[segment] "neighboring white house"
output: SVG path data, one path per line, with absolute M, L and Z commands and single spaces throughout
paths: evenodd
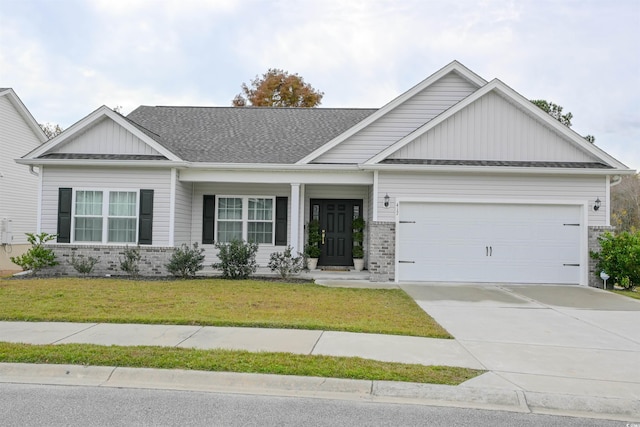
M 33 117 L 16 94 L 11 88 L 0 88 L 0 266 L 0 270 L 20 270 L 19 266 L 11 263 L 10 257 L 22 254 L 31 246 L 27 244 L 25 232 L 34 233 L 37 227 L 38 197 L 39 180 L 36 173 L 31 173 L 29 167 L 15 163 L 14 159 L 18 158 L 39 146 L 48 139 L 45 135 Z
M 366 221 L 365 258 L 371 281 L 494 282 L 596 284 L 588 251 L 597 245 L 597 236 L 609 226 L 609 189 L 619 176 L 633 171 L 544 112 L 498 79 L 488 82 L 455 61 L 379 109 L 346 109 L 158 107 L 142 106 L 124 117 L 103 106 L 52 140 L 17 161 L 41 168 L 41 231 L 60 235 L 54 248 L 62 258 L 72 252 L 100 255 L 99 274 L 118 274 L 118 257 L 125 245 L 139 244 L 145 257 L 145 274 L 165 274 L 164 264 L 175 245 L 198 243 L 206 249 L 207 263 L 217 259 L 213 243 L 239 238 L 259 242 L 258 263 L 265 266 L 270 253 L 289 245 L 301 251 L 305 241 L 305 224 L 312 219 L 320 220 L 323 237 L 319 266 L 352 266 L 352 219 L 361 215 Z M 70 275 L 69 266 L 64 263 L 55 271 Z

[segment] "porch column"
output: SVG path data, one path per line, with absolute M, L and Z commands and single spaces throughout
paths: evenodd
M 291 195 L 290 218 L 290 245 L 292 248 L 292 253 L 296 255 L 299 251 L 299 236 L 300 214 L 300 183 L 291 183 Z

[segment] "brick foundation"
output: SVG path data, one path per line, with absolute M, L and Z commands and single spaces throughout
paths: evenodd
M 368 267 L 370 274 L 370 280 L 376 282 L 393 281 L 395 277 L 395 222 L 372 222 L 368 225 L 369 231 L 369 238 Z
M 128 274 L 120 269 L 120 264 L 124 257 L 124 251 L 128 246 L 97 246 L 63 245 L 54 244 L 46 246 L 54 250 L 59 265 L 42 270 L 41 274 L 48 274 L 58 276 L 81 276 L 71 264 L 72 255 L 78 258 L 92 257 L 100 260 L 95 265 L 90 276 L 124 276 Z M 141 258 L 138 264 L 140 276 L 153 277 L 162 277 L 170 275 L 165 266 L 169 261 L 174 251 L 174 247 L 139 246 Z M 129 246 L 131 249 L 136 246 Z
M 592 252 L 599 252 L 601 249 L 598 239 L 599 236 L 608 231 L 613 232 L 616 227 L 606 226 L 592 226 L 588 228 L 588 248 L 589 254 Z M 589 262 L 588 285 L 591 287 L 602 288 L 604 287 L 604 283 L 600 276 L 600 271 L 596 271 L 596 261 L 589 255 Z

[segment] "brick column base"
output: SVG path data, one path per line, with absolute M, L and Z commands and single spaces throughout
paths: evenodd
M 369 261 L 368 266 L 371 281 L 379 282 L 392 281 L 395 279 L 395 241 L 396 235 L 395 222 L 383 222 L 377 221 L 369 223 L 369 246 L 368 257 Z

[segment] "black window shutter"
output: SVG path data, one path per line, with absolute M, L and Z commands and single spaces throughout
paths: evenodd
M 58 207 L 57 232 L 57 243 L 70 243 L 71 227 L 72 196 L 72 188 L 59 188 Z
M 213 244 L 215 237 L 215 196 L 211 195 L 204 195 L 203 200 L 203 225 L 202 244 Z
M 287 217 L 288 197 L 276 197 L 276 209 L 275 240 L 275 245 L 280 246 L 287 246 Z
M 153 216 L 153 204 L 154 190 L 141 189 L 140 192 L 139 227 L 139 236 L 138 243 L 141 245 L 148 245 L 152 244 Z

